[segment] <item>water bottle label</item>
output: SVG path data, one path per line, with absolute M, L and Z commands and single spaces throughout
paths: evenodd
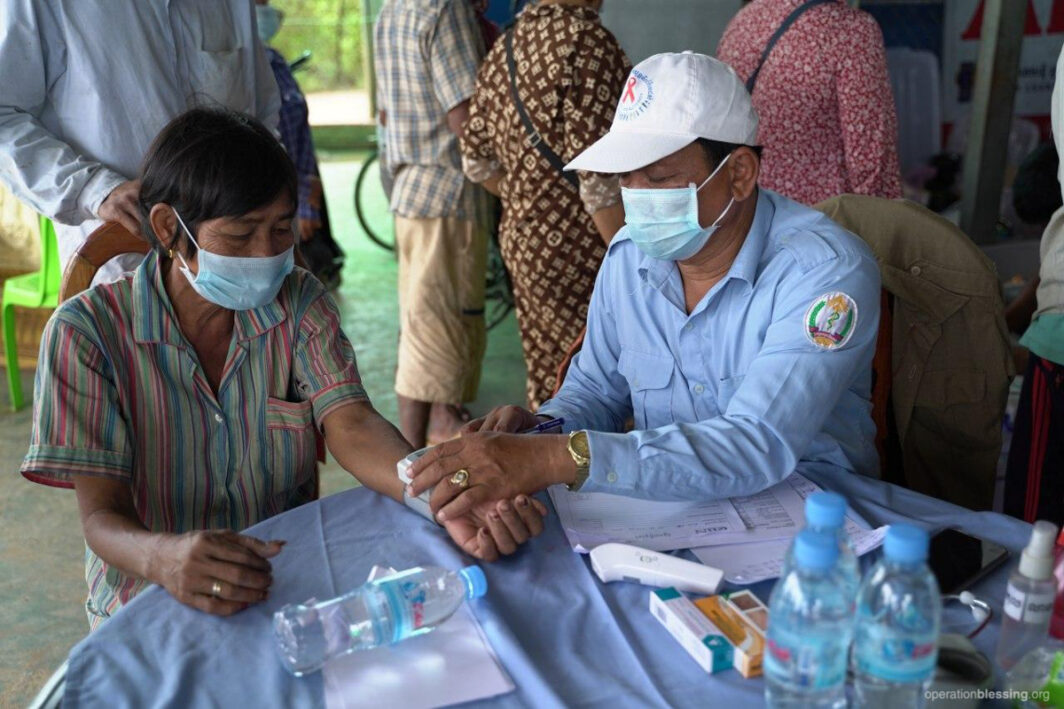
M 889 681 L 905 683 L 921 681 L 931 676 L 934 672 L 937 659 L 937 638 L 935 633 L 903 633 L 887 628 L 872 626 L 858 629 L 854 653 L 858 671 Z
M 1027 624 L 1039 624 L 1048 622 L 1051 616 L 1054 602 L 1054 593 L 1030 594 L 1025 594 L 1010 583 L 1007 588 L 1006 597 L 1004 603 L 1004 610 L 1006 615 L 1019 622 Z
M 426 592 L 424 583 L 412 581 L 404 581 L 399 584 L 399 588 L 400 592 L 407 602 L 410 614 L 409 620 L 412 630 L 420 629 L 424 624 L 424 607 L 426 600 Z
M 845 679 L 849 633 L 839 633 L 827 635 L 819 635 L 812 633 L 797 633 L 777 627 L 770 629 L 764 661 L 764 673 L 776 680 L 794 687 L 813 689 L 831 688 L 840 685 Z
M 378 585 L 379 589 L 384 593 L 388 600 L 389 611 L 393 621 L 393 635 L 386 642 L 396 642 L 413 634 L 424 625 L 424 607 L 426 599 L 426 591 L 424 585 L 417 581 L 403 580 L 399 577 Z

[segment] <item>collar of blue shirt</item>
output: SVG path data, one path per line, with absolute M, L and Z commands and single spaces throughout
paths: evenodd
M 716 292 L 720 290 L 732 279 L 744 280 L 752 290 L 755 284 L 775 211 L 774 207 L 763 190 L 759 189 L 753 222 L 742 246 L 726 276 L 711 289 L 691 313 L 692 317 L 702 310 Z M 637 268 L 642 280 L 663 294 L 669 301 L 682 310 L 686 311 L 679 271 L 675 262 L 658 260 L 644 254 Z M 623 229 L 610 245 L 611 251 L 619 241 L 628 239 Z

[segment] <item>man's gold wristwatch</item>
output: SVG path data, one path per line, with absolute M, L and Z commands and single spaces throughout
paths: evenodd
M 576 491 L 580 489 L 589 476 L 591 459 L 590 450 L 586 429 L 569 433 L 567 449 L 577 467 L 575 479 L 572 483 L 565 485 L 569 491 Z

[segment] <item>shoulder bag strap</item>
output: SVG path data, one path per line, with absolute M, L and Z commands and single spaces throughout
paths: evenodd
M 510 84 L 511 92 L 518 114 L 527 134 L 526 139 L 529 145 L 536 148 L 549 163 L 574 189 L 579 189 L 578 179 L 575 172 L 563 170 L 565 163 L 550 147 L 534 127 L 518 92 L 516 81 L 517 70 L 513 50 L 513 37 L 517 27 L 513 27 L 506 33 L 505 40 L 506 58 Z
M 777 42 L 796 20 L 808 10 L 819 5 L 837 2 L 837 0 L 809 0 L 798 7 L 789 14 L 771 37 L 761 56 L 757 66 L 746 82 L 746 87 L 749 93 L 752 94 L 759 74 L 764 64 Z

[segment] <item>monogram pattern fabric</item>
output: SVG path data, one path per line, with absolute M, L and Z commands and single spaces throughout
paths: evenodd
M 467 169 L 483 179 L 484 166 L 496 164 L 502 174 L 499 186 L 504 209 L 500 229 L 500 250 L 511 274 L 524 357 L 528 370 L 527 399 L 533 409 L 552 394 L 558 366 L 585 324 L 591 291 L 606 248 L 588 210 L 617 202 L 615 180 L 581 172 L 578 194 L 529 141 L 512 98 L 504 44 L 498 41 L 481 66 L 461 147 Z M 513 31 L 518 91 L 535 128 L 549 147 L 567 163 L 608 131 L 630 64 L 613 35 L 602 27 L 594 9 L 566 5 L 531 6 L 519 16 Z

